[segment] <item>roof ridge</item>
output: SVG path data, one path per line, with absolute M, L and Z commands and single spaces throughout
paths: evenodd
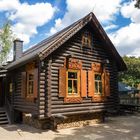
M 30 48 L 24 52 L 23 51 L 23 56 L 24 56 L 32 52 L 32 51 L 36 51 L 35 50 L 40 48 L 38 47 L 40 47 L 46 44 L 56 37 L 65 30 L 66 30 L 71 27 L 75 25 L 74 24 L 78 23 L 80 21 L 85 18 L 90 16 L 90 18 L 92 14 L 93 16 L 93 12 L 90 12 L 89 14 L 82 18 L 78 20 L 66 27 L 52 35 L 47 38 L 46 38 L 40 42 Z

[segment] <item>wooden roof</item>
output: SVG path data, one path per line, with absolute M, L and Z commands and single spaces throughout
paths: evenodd
M 36 45 L 25 52 L 23 53 L 22 57 L 18 60 L 13 62 L 5 67 L 8 69 L 13 69 L 18 67 L 29 62 L 30 61 L 34 59 L 38 59 L 42 60 L 48 56 L 54 51 L 58 48 L 75 34 L 86 25 L 89 23 L 93 24 L 96 29 L 97 27 L 97 30 L 103 39 L 106 44 L 107 48 L 107 50 L 109 50 L 117 64 L 119 70 L 121 71 L 126 70 L 126 66 L 120 55 L 118 53 L 114 46 L 110 40 L 100 24 L 94 14 L 92 12 L 88 14 L 88 15 L 72 24 L 59 32 L 48 38 L 42 41 Z

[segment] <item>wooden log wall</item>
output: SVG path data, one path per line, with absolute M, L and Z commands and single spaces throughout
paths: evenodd
M 38 83 L 39 87 L 39 92 L 38 96 L 39 100 L 39 113 L 38 116 L 39 114 L 39 119 L 41 119 L 45 117 L 45 90 L 46 92 L 45 88 L 46 82 L 45 83 L 46 76 L 45 78 L 46 70 L 44 69 L 44 64 L 42 61 L 43 64 L 40 65 L 43 65 L 43 66 L 40 66 L 39 73 L 39 82 L 38 80 L 39 84 Z
M 73 114 L 86 113 L 100 111 L 104 110 L 108 108 L 112 108 L 112 109 L 117 105 L 118 101 L 118 92 L 117 73 L 118 73 L 117 69 L 116 64 L 113 59 L 110 55 L 109 52 L 106 51 L 105 47 L 108 47 L 99 45 L 100 40 L 98 40 L 97 35 L 93 34 L 93 40 L 92 49 L 87 47 L 83 48 L 81 46 L 81 31 L 74 36 L 67 42 L 53 53 L 52 52 L 51 58 L 52 62 L 46 68 L 47 71 L 48 69 L 46 81 L 50 82 L 46 84 L 48 84 L 48 88 L 46 94 L 47 94 L 46 99 L 46 104 L 48 104 L 48 106 L 46 106 L 46 116 L 48 116 L 48 111 L 52 115 L 60 114 L 67 115 Z M 109 98 L 108 102 L 96 103 L 92 102 L 91 98 L 89 97 L 83 98 L 83 102 L 79 104 L 73 103 L 69 104 L 65 104 L 64 102 L 64 98 L 62 98 L 58 97 L 59 88 L 59 69 L 62 65 L 63 67 L 65 57 L 70 54 L 71 54 L 77 59 L 82 60 L 83 65 L 83 69 L 88 70 L 91 68 L 91 63 L 94 62 L 101 62 L 106 59 L 110 59 L 109 60 L 110 63 L 106 65 L 106 69 L 109 70 L 110 74 L 110 78 L 111 88 L 110 86 L 111 91 L 111 95 Z M 48 63 L 46 60 L 46 64 Z

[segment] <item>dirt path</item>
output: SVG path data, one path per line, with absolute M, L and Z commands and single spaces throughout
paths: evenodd
M 54 132 L 50 130 L 48 131 L 43 131 L 30 127 L 26 125 L 9 125 L 1 127 L 0 128 L 0 140 L 140 140 L 140 114 L 136 114 L 134 115 L 130 115 L 115 117 L 111 118 L 107 118 L 106 122 L 103 124 L 88 126 L 83 127 L 79 128 L 75 128 L 59 130 L 58 132 Z

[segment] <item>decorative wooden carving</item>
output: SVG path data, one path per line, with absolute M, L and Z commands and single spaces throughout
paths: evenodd
M 92 63 L 92 70 L 95 72 L 102 72 L 102 68 L 101 63 L 94 63 L 96 62 Z
M 68 97 L 64 98 L 64 103 L 82 103 L 82 98 L 80 97 L 69 97 L 67 98 Z
M 31 70 L 35 68 L 35 62 L 33 62 L 26 65 L 26 71 L 27 71 Z
M 82 69 L 82 64 L 81 60 L 77 60 L 77 59 L 70 58 L 69 61 L 68 68 L 71 69 Z
M 59 97 L 65 97 L 66 95 L 66 68 L 65 67 L 61 67 L 59 70 Z
M 93 102 L 102 102 L 106 101 L 106 97 L 104 96 L 94 96 L 92 99 Z

